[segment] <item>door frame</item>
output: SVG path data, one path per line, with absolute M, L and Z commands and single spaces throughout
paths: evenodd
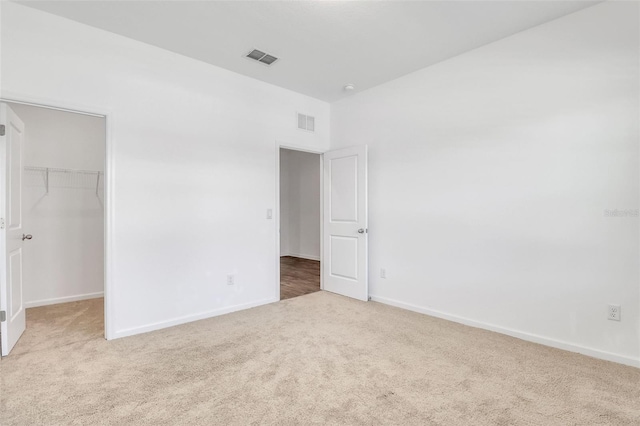
M 275 297 L 276 301 L 280 301 L 281 272 L 280 267 L 280 255 L 281 253 L 280 240 L 280 150 L 284 149 L 315 154 L 319 155 L 320 159 L 320 249 L 320 262 L 322 266 L 324 261 L 323 254 L 324 250 L 323 243 L 324 227 L 323 229 L 324 219 L 324 181 L 323 177 L 324 163 L 324 153 L 328 150 L 309 147 L 301 147 L 276 140 L 275 147 L 275 175 L 276 182 L 274 214 L 276 242 L 276 251 L 275 266 L 276 276 Z M 320 290 L 324 289 L 324 279 L 321 265 L 320 272 Z
M 83 105 L 55 99 L 40 98 L 3 91 L 0 97 L 0 102 L 4 102 L 20 104 L 103 118 L 105 119 L 105 152 L 104 175 L 104 328 L 104 334 L 106 341 L 115 338 L 114 318 L 115 304 L 113 274 L 114 267 L 113 262 L 114 258 L 113 254 L 114 207 L 114 167 L 115 159 L 113 147 L 114 143 L 113 134 L 115 118 L 114 112 L 108 108 Z

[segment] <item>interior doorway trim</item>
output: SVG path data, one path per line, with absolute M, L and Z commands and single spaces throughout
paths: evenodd
M 0 95 L 0 102 L 14 103 L 98 117 L 103 117 L 105 121 L 105 151 L 104 178 L 104 310 L 104 335 L 107 340 L 115 339 L 114 330 L 115 291 L 113 280 L 113 256 L 114 204 L 114 154 L 113 143 L 114 115 L 113 111 L 107 108 L 75 104 L 56 99 L 38 98 L 17 93 L 3 91 Z
M 275 279 L 275 299 L 279 301 L 280 299 L 281 272 L 280 267 L 280 212 L 280 150 L 284 149 L 315 154 L 318 154 L 320 158 L 320 172 L 323 173 L 323 155 L 327 150 L 299 146 L 288 144 L 284 142 L 276 140 L 275 147 L 275 159 L 276 199 L 274 208 L 275 236 L 275 248 L 276 246 L 275 267 L 276 274 Z M 320 263 L 324 262 L 323 255 L 323 219 L 324 203 L 323 190 L 324 180 L 321 175 L 320 182 Z M 324 281 L 322 267 L 320 269 L 320 288 L 324 290 Z

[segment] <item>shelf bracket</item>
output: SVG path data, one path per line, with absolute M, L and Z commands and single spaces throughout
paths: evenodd
M 48 196 L 49 190 L 49 168 L 46 168 L 45 173 L 45 183 L 46 193 Z
M 101 172 L 97 172 L 96 189 L 96 196 L 99 197 L 99 185 Z

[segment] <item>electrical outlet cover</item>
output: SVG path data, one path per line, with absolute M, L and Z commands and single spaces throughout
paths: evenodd
M 621 319 L 621 306 L 619 305 L 610 304 L 608 307 L 608 319 L 611 320 L 616 321 L 620 321 Z

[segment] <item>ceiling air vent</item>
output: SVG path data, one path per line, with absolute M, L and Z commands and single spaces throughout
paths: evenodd
M 315 131 L 315 118 L 312 116 L 307 115 L 298 113 L 297 115 L 298 119 L 297 121 L 298 123 L 298 129 L 305 130 L 313 132 Z
M 265 65 L 271 65 L 276 62 L 279 58 L 272 55 L 266 53 L 257 49 L 252 49 L 249 53 L 245 55 L 247 59 L 248 58 L 259 62 Z

